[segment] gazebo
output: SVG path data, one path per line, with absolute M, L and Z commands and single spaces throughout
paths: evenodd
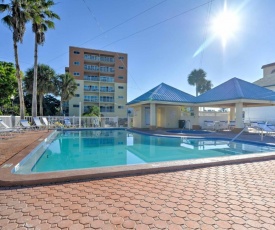
M 178 121 L 180 118 L 181 106 L 193 107 L 193 128 L 195 129 L 199 127 L 199 107 L 207 107 L 230 108 L 230 120 L 235 120 L 236 124 L 235 128 L 238 130 L 244 128 L 243 113 L 243 108 L 248 107 L 275 106 L 275 92 L 273 91 L 237 78 L 233 78 L 197 97 L 191 95 L 163 83 L 150 90 L 144 94 L 131 101 L 127 105 L 134 108 L 134 127 L 141 128 L 149 128 L 153 129 L 157 127 L 170 128 L 178 127 Z
M 226 108 L 230 108 L 230 120 L 236 120 L 236 129 L 241 129 L 244 127 L 243 114 L 243 108 L 248 107 L 275 106 L 275 92 L 273 91 L 246 81 L 237 78 L 233 78 L 212 89 L 197 97 L 196 100 L 196 106 L 201 107 L 211 107 Z
M 133 122 L 134 127 L 141 128 L 146 128 L 155 129 L 156 127 L 173 128 L 178 127 L 178 121 L 180 117 L 181 109 L 182 106 L 193 106 L 196 98 L 191 95 L 179 90 L 164 83 L 162 83 L 133 100 L 126 104 L 129 106 L 134 108 L 134 118 Z

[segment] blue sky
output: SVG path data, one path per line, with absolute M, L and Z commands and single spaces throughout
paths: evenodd
M 180 0 L 116 0 L 59 0 L 53 10 L 61 17 L 61 21 L 56 21 L 56 29 L 47 32 L 45 45 L 39 47 L 39 63 L 48 64 L 58 73 L 63 73 L 69 61 L 68 52 L 70 46 L 74 46 L 128 53 L 128 102 L 163 82 L 193 95 L 195 94 L 195 88 L 187 84 L 187 76 L 193 69 L 202 68 L 207 72 L 207 78 L 216 86 L 233 77 L 237 77 L 247 81 L 252 82 L 262 77 L 262 65 L 275 62 L 275 47 L 274 43 L 275 31 L 275 16 L 274 12 L 275 0 L 227 0 L 227 9 L 237 12 L 240 22 L 240 30 L 227 43 L 226 47 L 222 47 L 221 40 L 217 38 L 197 56 L 193 57 L 196 51 L 213 33 L 210 29 L 211 18 L 223 10 L 224 0 L 198 0 L 194 1 Z M 26 31 L 23 44 L 19 46 L 19 60 L 23 71 L 32 66 L 33 62 L 34 36 L 29 23 Z M 0 40 L 0 61 L 14 61 L 12 39 L 12 35 L 8 28 L 1 23 L 0 28 L 1 33 Z M 122 23 L 123 24 L 100 36 L 98 35 Z M 140 15 L 127 22 L 127 20 L 139 14 Z M 1 18 L 5 15 L 1 14 Z

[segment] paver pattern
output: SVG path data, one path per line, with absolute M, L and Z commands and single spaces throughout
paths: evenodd
M 30 187 L 0 188 L 0 229 L 85 229 L 200 229 L 265 229 L 270 230 L 275 229 L 275 160 L 213 167 L 165 173 L 147 175 L 65 183 Z M 0 141 L 0 165 L 12 156 L 44 136 L 46 131 L 28 132 L 18 135 L 10 139 Z
M 213 167 L 182 171 L 136 176 L 69 183 L 20 188 L 5 188 L 0 191 L 0 229 L 111 229 L 238 229 L 266 229 L 270 230 L 275 229 L 275 161 L 260 162 Z

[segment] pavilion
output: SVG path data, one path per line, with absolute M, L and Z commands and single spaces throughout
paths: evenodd
M 169 128 L 178 128 L 178 122 L 181 118 L 181 107 L 190 107 L 192 111 L 192 129 L 199 129 L 199 107 L 207 107 L 230 108 L 230 115 L 228 120 L 235 120 L 236 124 L 235 128 L 238 130 L 244 128 L 243 113 L 243 108 L 250 107 L 275 106 L 275 92 L 273 91 L 237 78 L 233 78 L 229 80 L 197 97 L 193 96 L 168 85 L 163 83 L 159 85 L 133 100 L 126 104 L 134 109 L 134 113 L 133 126 L 137 128 L 146 128 L 155 129 L 156 127 Z

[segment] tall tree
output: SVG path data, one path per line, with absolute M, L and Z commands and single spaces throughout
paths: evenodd
M 39 112 L 40 116 L 43 116 L 43 101 L 44 95 L 55 92 L 54 81 L 55 83 L 55 72 L 50 66 L 42 64 L 38 64 L 38 70 L 37 74 L 38 78 L 37 90 L 37 94 L 39 98 Z M 34 68 L 31 68 L 26 71 L 26 75 L 24 79 L 24 85 L 26 89 L 27 92 L 32 93 L 33 91 Z M 32 97 L 38 97 L 33 95 L 32 95 Z M 33 104 L 32 107 L 33 109 Z
M 18 83 L 18 90 L 20 102 L 20 118 L 23 119 L 25 114 L 24 101 L 22 82 L 22 76 L 20 73 L 20 69 L 17 44 L 18 42 L 22 43 L 23 42 L 23 38 L 25 31 L 25 26 L 28 19 L 28 13 L 24 10 L 25 8 L 26 10 L 28 1 L 26 0 L 13 0 L 8 4 L 0 4 L 0 12 L 7 12 L 7 15 L 2 18 L 2 22 L 8 26 L 12 32 L 13 36 L 13 43 L 15 62 L 16 71 L 16 75 Z
M 204 70 L 200 69 L 194 69 L 188 76 L 188 82 L 190 85 L 194 85 L 196 88 L 196 96 L 197 96 L 202 93 L 206 92 L 207 90 L 211 89 L 212 86 L 211 81 L 206 80 L 206 72 Z
M 206 92 L 212 88 L 213 86 L 211 81 L 209 80 L 204 79 L 206 80 L 202 83 L 204 84 L 200 84 L 198 87 L 198 90 L 199 94 L 202 94 Z
M 4 105 L 5 104 L 10 104 L 11 102 L 11 98 L 13 95 L 14 97 L 16 93 L 17 83 L 16 74 L 16 70 L 13 63 L 5 62 L 1 62 L 0 60 L 0 106 Z
M 33 89 L 32 96 L 33 94 L 32 101 L 32 116 L 35 117 L 37 116 L 37 82 L 38 54 L 38 45 L 43 45 L 45 41 L 45 32 L 49 29 L 54 29 L 55 25 L 53 21 L 51 20 L 56 19 L 60 19 L 60 17 L 52 11 L 49 9 L 56 4 L 51 0 L 39 0 L 41 1 L 33 0 L 29 0 L 30 3 L 29 8 L 29 12 L 31 17 L 32 25 L 32 29 L 35 35 L 34 56 Z
M 77 84 L 73 76 L 68 73 L 66 73 L 57 76 L 55 85 L 56 87 L 56 95 L 61 97 L 60 106 L 60 112 L 62 115 L 63 111 L 63 103 L 66 102 L 71 99 L 74 95 L 77 88 Z

